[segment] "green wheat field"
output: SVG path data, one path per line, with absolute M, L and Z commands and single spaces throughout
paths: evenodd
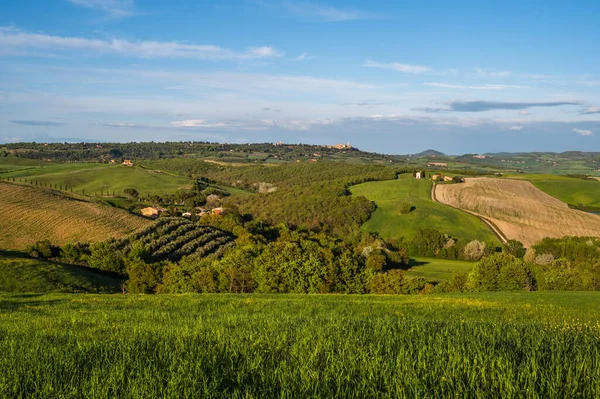
M 7 398 L 333 398 L 594 398 L 600 395 L 600 293 L 552 293 L 536 292 L 434 296 L 190 295 L 170 296 L 67 294 L 0 294 L 0 397 Z

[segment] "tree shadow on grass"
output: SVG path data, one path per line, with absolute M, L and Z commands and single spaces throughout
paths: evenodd
M 431 262 L 426 261 L 422 261 L 414 259 L 415 258 L 410 258 L 407 267 L 410 268 L 420 266 L 424 266 L 430 264 Z

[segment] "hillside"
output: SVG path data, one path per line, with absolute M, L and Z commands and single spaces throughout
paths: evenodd
M 175 192 L 180 189 L 188 189 L 192 187 L 189 178 L 169 173 L 148 169 L 138 166 L 128 167 L 121 165 L 107 165 L 95 163 L 55 164 L 45 164 L 41 165 L 14 169 L 5 173 L 4 177 L 19 179 L 26 179 L 46 186 L 58 188 L 62 187 L 80 193 L 92 194 L 111 193 L 122 194 L 125 188 L 135 188 L 141 196 L 166 194 Z
M 509 176 L 509 178 L 529 180 L 535 186 L 544 192 L 568 204 L 585 207 L 600 208 L 600 183 L 596 180 L 585 180 L 578 178 L 573 178 L 564 176 L 548 175 L 529 174 L 525 175 L 515 175 Z
M 475 217 L 431 200 L 431 190 L 432 180 L 418 180 L 402 175 L 400 179 L 365 183 L 351 187 L 352 195 L 363 196 L 376 203 L 377 208 L 368 221 L 363 225 L 363 229 L 370 232 L 376 232 L 385 238 L 411 238 L 418 230 L 426 228 L 434 228 L 453 237 L 458 238 L 466 242 L 476 239 L 491 242 L 498 243 L 497 239 L 485 224 Z M 416 208 L 408 214 L 400 215 L 399 210 L 400 204 L 407 201 Z
M 531 182 L 504 179 L 486 178 L 470 178 L 463 184 L 437 185 L 436 190 L 437 199 L 443 203 L 478 214 L 490 220 L 497 225 L 508 238 L 518 240 L 529 246 L 545 237 L 561 237 L 566 235 L 577 236 L 600 236 L 600 216 L 590 214 L 580 211 L 569 209 L 568 205 L 538 189 Z
M 61 192 L 36 187 L 26 186 L 0 181 L 0 248 L 9 249 L 21 249 L 39 240 L 47 239 L 56 245 L 63 245 L 67 243 L 81 241 L 101 241 L 112 237 L 119 238 L 149 224 L 148 220 L 132 215 L 125 211 L 67 195 Z
M 87 268 L 40 260 L 3 257 L 0 250 L 0 292 L 37 293 L 110 293 L 119 292 L 121 284 L 120 280 L 103 274 L 95 273 Z

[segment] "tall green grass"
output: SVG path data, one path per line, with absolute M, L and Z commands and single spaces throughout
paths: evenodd
M 600 313 L 597 293 L 513 294 L 458 295 L 454 296 L 243 296 L 217 295 L 147 296 L 48 295 L 44 296 L 0 296 L 0 396 L 14 398 L 195 398 L 203 397 L 266 398 L 342 397 L 357 398 L 474 397 L 591 398 L 600 396 Z

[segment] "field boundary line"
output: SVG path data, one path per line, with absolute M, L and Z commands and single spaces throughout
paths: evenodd
M 435 192 L 437 184 L 434 180 L 432 187 L 431 194 L 431 199 L 435 202 L 447 206 L 451 207 L 458 210 L 476 217 L 488 226 L 495 236 L 499 239 L 501 243 L 505 244 L 508 240 L 507 238 L 501 230 L 495 223 L 480 215 L 476 213 L 447 204 L 438 201 Z

